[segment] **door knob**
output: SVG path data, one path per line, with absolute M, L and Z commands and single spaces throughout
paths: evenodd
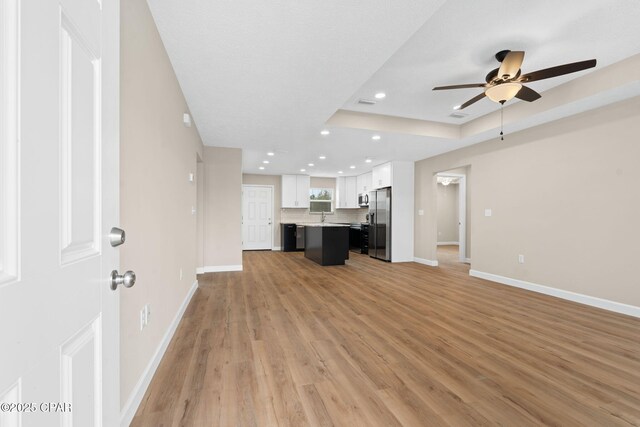
M 118 274 L 118 270 L 112 270 L 110 278 L 110 286 L 112 290 L 117 290 L 118 285 L 122 285 L 127 288 L 131 287 L 135 284 L 136 278 L 136 274 L 132 271 L 127 271 L 122 275 Z

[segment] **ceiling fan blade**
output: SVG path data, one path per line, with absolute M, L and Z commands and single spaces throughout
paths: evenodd
M 538 92 L 525 86 L 522 86 L 521 88 L 515 96 L 519 99 L 530 102 L 532 102 L 542 97 L 541 96 Z
M 460 110 L 464 109 L 469 106 L 482 99 L 486 96 L 484 92 L 462 104 L 458 110 Z
M 487 85 L 484 83 L 479 83 L 475 84 L 466 84 L 454 85 L 446 86 L 434 87 L 433 90 L 445 90 L 454 89 L 473 88 L 484 87 Z
M 502 62 L 498 72 L 497 77 L 507 79 L 515 78 L 523 63 L 525 51 L 510 51 L 506 56 Z
M 590 59 L 592 60 L 581 61 L 562 65 L 540 70 L 525 74 L 518 79 L 521 82 L 530 82 L 559 76 L 572 73 L 591 68 L 596 66 L 596 59 Z

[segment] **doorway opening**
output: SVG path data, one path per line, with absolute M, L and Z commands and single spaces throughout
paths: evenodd
M 437 189 L 436 194 L 437 216 L 437 258 L 439 264 L 456 265 L 465 265 L 471 261 L 468 256 L 467 201 L 467 178 L 466 167 L 454 170 L 437 173 L 435 177 Z

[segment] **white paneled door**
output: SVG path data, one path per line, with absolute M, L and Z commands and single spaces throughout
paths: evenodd
M 243 217 L 242 221 L 243 237 L 243 250 L 265 250 L 272 249 L 273 221 L 273 188 L 269 186 L 243 185 Z
M 119 0 L 0 0 L 0 355 L 0 426 L 119 426 L 118 291 L 111 291 L 108 277 L 118 266 L 118 250 L 109 244 L 107 236 L 112 226 L 118 226 Z

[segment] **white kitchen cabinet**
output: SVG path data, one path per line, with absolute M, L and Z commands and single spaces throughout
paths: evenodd
M 282 175 L 281 188 L 281 208 L 309 208 L 310 177 L 306 175 Z
M 336 180 L 336 208 L 346 208 L 346 177 L 338 177 Z
M 360 194 L 367 193 L 372 190 L 372 173 L 370 172 L 357 176 L 357 194 L 359 195 Z
M 337 191 L 336 208 L 358 208 L 357 177 L 337 177 Z
M 372 189 L 377 189 L 392 186 L 392 163 L 388 162 L 374 167 L 372 173 Z
M 296 175 L 297 179 L 297 207 L 302 208 L 310 208 L 310 176 L 306 175 Z

